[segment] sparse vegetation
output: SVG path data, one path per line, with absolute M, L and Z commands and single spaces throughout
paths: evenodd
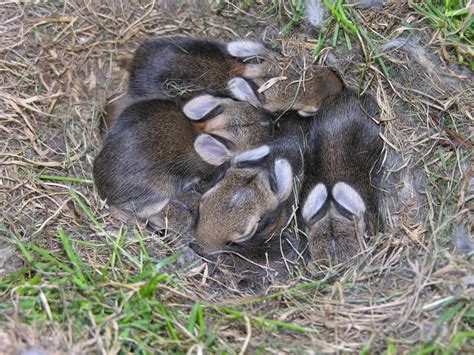
M 0 183 L 2 216 L 0 232 L 0 353 L 16 353 L 34 347 L 53 353 L 199 353 L 330 352 L 437 354 L 468 353 L 474 346 L 472 203 L 472 117 L 474 97 L 472 82 L 472 2 L 461 0 L 393 2 L 374 9 L 360 9 L 340 1 L 324 1 L 330 15 L 319 32 L 304 22 L 303 1 L 231 2 L 222 1 L 204 6 L 161 1 L 146 3 L 59 2 L 2 4 L 0 31 L 0 133 L 2 142 Z M 364 238 L 364 250 L 352 261 L 307 273 L 302 266 L 289 278 L 258 290 L 238 288 L 237 277 L 230 272 L 220 274 L 204 261 L 187 262 L 178 235 L 152 233 L 139 223 L 125 222 L 113 217 L 93 189 L 91 165 L 100 147 L 98 120 L 107 97 L 125 89 L 126 79 L 117 62 L 133 50 L 144 37 L 189 34 L 227 39 L 243 36 L 260 38 L 286 55 L 308 55 L 320 63 L 332 66 L 351 88 L 374 95 L 381 109 L 386 147 L 384 189 L 385 230 L 373 238 Z
M 440 0 L 434 1 L 428 0 L 426 1 L 413 1 L 410 5 L 415 11 L 422 15 L 435 30 L 434 36 L 440 44 L 442 53 L 446 60 L 452 60 L 448 52 L 449 49 L 454 49 L 455 57 L 459 63 L 468 62 L 474 71 L 474 6 L 471 0 Z

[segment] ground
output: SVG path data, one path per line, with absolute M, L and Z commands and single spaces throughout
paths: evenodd
M 335 1 L 321 30 L 308 24 L 300 1 L 239 2 L 113 1 L 103 2 L 61 1 L 2 4 L 0 31 L 1 208 L 0 253 L 0 353 L 88 353 L 219 352 L 224 353 L 285 352 L 359 352 L 468 353 L 474 346 L 472 203 L 474 184 L 472 173 L 473 52 L 472 5 L 466 1 L 387 2 L 375 8 L 361 9 Z M 126 77 L 119 64 L 144 38 L 176 34 L 204 36 L 227 40 L 239 37 L 258 38 L 288 56 L 308 56 L 335 69 L 351 89 L 372 94 L 380 105 L 384 145 L 384 231 L 371 238 L 362 238 L 363 251 L 348 263 L 306 272 L 303 266 L 295 270 L 292 277 L 257 290 L 237 288 L 232 282 L 223 284 L 202 261 L 189 264 L 172 242 L 180 235 L 152 233 L 141 225 L 115 219 L 94 190 L 91 173 L 93 160 L 101 146 L 99 123 L 106 98 L 125 89 Z

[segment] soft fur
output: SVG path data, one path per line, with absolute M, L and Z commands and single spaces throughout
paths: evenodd
M 180 37 L 169 37 L 167 38 L 156 38 L 145 41 L 136 51 L 133 59 L 129 65 L 130 80 L 129 85 L 129 94 L 135 98 L 158 98 L 168 97 L 189 98 L 204 93 L 219 96 L 227 96 L 226 84 L 228 80 L 243 73 L 245 64 L 228 54 L 224 44 L 211 40 Z
M 243 76 L 247 79 L 248 85 L 244 84 L 245 80 L 241 78 L 232 79 L 229 83 L 229 89 L 233 97 L 250 102 L 254 105 L 259 105 L 266 110 L 274 113 L 295 110 L 302 116 L 307 117 L 311 116 L 316 112 L 323 101 L 330 96 L 340 93 L 343 88 L 343 84 L 336 74 L 328 68 L 311 64 L 304 68 L 294 64 L 287 67 L 281 64 L 284 59 L 276 55 L 269 56 L 263 64 L 247 64 Z M 255 95 L 250 95 L 250 90 L 254 90 Z M 286 67 L 285 71 L 281 67 Z
M 125 109 L 111 129 L 104 142 L 102 150 L 94 162 L 94 179 L 100 196 L 107 199 L 109 204 L 132 215 L 147 219 L 154 219 L 169 202 L 182 192 L 187 190 L 200 181 L 210 181 L 218 170 L 217 166 L 223 164 L 241 151 L 270 140 L 272 127 L 270 119 L 246 103 L 238 102 L 228 99 L 221 100 L 219 113 L 213 117 L 206 117 L 204 121 L 191 121 L 182 112 L 179 105 L 171 100 L 155 100 L 136 102 Z M 194 143 L 199 136 L 200 145 L 199 154 L 194 148 Z
M 251 240 L 255 236 L 269 237 L 274 234 L 279 234 L 286 225 L 290 216 L 294 193 L 299 192 L 293 190 L 295 175 L 300 182 L 302 178 L 304 144 L 308 121 L 303 120 L 294 113 L 282 118 L 282 124 L 277 134 L 278 138 L 272 141 L 268 145 L 245 152 L 234 158 L 229 169 L 217 179 L 214 186 L 203 195 L 199 210 L 199 215 L 194 232 L 197 243 L 201 245 L 202 254 L 206 254 L 225 249 L 231 243 L 233 248 L 238 248 L 238 241 Z M 241 252 L 245 253 L 245 247 Z
M 375 116 L 377 110 L 374 102 L 369 97 L 362 97 L 360 101 L 354 93 L 346 91 L 341 94 L 325 102 L 312 120 L 307 151 L 305 157 L 305 182 L 301 198 L 302 204 L 302 218 L 309 240 L 309 251 L 314 262 L 327 262 L 329 257 L 335 262 L 342 262 L 355 254 L 359 251 L 358 234 L 376 233 L 378 206 L 379 163 L 383 144 L 379 136 L 379 127 L 369 116 Z M 314 189 L 319 185 L 325 188 Z

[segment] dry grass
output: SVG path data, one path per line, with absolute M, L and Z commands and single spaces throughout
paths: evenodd
M 302 22 L 280 33 L 288 22 L 285 8 L 227 3 L 207 5 L 197 2 L 187 4 L 108 1 L 99 6 L 96 2 L 69 1 L 44 4 L 4 4 L 0 10 L 0 89 L 1 167 L 0 182 L 2 217 L 0 248 L 0 352 L 15 353 L 33 347 L 53 353 L 173 352 L 294 352 L 302 350 L 321 352 L 467 352 L 474 347 L 473 318 L 473 279 L 472 200 L 473 196 L 472 157 L 473 72 L 455 63 L 434 30 L 405 3 L 388 4 L 378 10 L 351 10 L 354 20 L 372 39 L 369 47 L 363 37 L 350 34 L 352 50 L 348 51 L 342 34 L 335 48 L 320 48 L 318 61 L 334 66 L 350 87 L 374 94 L 381 108 L 385 129 L 383 137 L 386 142 L 384 200 L 386 231 L 374 238 L 360 240 L 365 250 L 348 264 L 307 274 L 301 273 L 288 281 L 276 283 L 254 295 L 251 290 L 239 290 L 232 281 L 224 282 L 205 264 L 186 265 L 169 241 L 180 236 L 152 234 L 138 225 L 125 224 L 111 216 L 91 184 L 91 164 L 100 147 L 98 123 L 106 98 L 124 89 L 127 80 L 119 67 L 119 59 L 137 47 L 142 39 L 161 35 L 184 34 L 215 37 L 225 40 L 239 36 L 264 39 L 287 55 L 309 54 L 317 45 L 317 33 Z M 332 28 L 325 34 L 332 39 Z

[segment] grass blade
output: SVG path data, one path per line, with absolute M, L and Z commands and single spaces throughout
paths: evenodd
M 50 180 L 57 181 L 74 182 L 86 184 L 93 184 L 93 181 L 91 180 L 79 178 L 61 176 L 51 175 L 38 175 L 39 180 Z

